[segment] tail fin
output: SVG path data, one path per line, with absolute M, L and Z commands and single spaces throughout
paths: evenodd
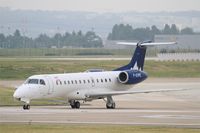
M 131 60 L 129 64 L 126 65 L 116 69 L 113 71 L 121 71 L 131 69 L 139 70 L 143 71 L 144 62 L 145 58 L 146 52 L 147 47 L 143 45 L 137 44 L 135 51 Z
M 136 43 L 132 42 L 119 42 L 116 44 L 127 45 L 136 45 L 136 48 L 132 58 L 129 64 L 126 65 L 121 67 L 114 70 L 112 71 L 121 71 L 131 69 L 139 70 L 143 71 L 143 69 L 145 57 L 147 46 L 163 45 L 173 45 L 178 43 L 176 42 L 157 42 L 147 41 L 143 41 L 145 42 L 140 42 Z

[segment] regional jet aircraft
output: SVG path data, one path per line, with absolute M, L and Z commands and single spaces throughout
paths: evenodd
M 112 71 L 96 70 L 95 69 L 86 71 L 85 72 L 75 73 L 52 74 L 36 75 L 29 77 L 22 85 L 18 87 L 14 93 L 14 98 L 25 103 L 23 106 L 23 109 L 26 110 L 30 109 L 30 101 L 34 99 L 51 98 L 59 97 L 63 98 L 68 101 L 72 108 L 80 108 L 80 101 L 85 101 L 83 102 L 90 101 L 100 99 L 106 99 L 106 108 L 110 109 L 114 109 L 116 105 L 112 97 L 112 96 L 119 95 L 128 94 L 145 93 L 166 91 L 167 90 L 133 91 L 128 91 L 135 85 L 143 81 L 147 78 L 147 73 L 143 71 L 145 57 L 147 46 L 165 44 L 174 44 L 177 42 L 159 43 L 154 43 L 150 41 L 134 43 L 123 42 L 119 42 L 119 44 L 132 45 L 136 45 L 136 48 L 130 63 L 124 66 L 117 68 Z

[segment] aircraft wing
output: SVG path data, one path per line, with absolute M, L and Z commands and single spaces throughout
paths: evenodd
M 164 92 L 179 91 L 187 90 L 189 89 L 162 89 L 158 90 L 151 90 L 137 91 L 115 91 L 101 92 L 95 92 L 86 94 L 86 97 L 90 98 L 101 97 L 112 96 L 116 95 L 131 94 L 147 93 Z

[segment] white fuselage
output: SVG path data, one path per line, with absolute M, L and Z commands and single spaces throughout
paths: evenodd
M 28 102 L 32 99 L 49 98 L 58 97 L 62 97 L 69 100 L 73 99 L 74 100 L 94 100 L 92 99 L 87 99 L 87 93 L 91 93 L 116 91 L 125 91 L 130 88 L 134 85 L 127 85 L 121 84 L 118 80 L 119 71 L 106 71 L 104 72 L 90 72 L 63 74 L 38 75 L 35 75 L 28 78 L 26 82 L 19 87 L 14 94 L 15 99 L 16 98 L 20 98 L 21 101 Z M 30 79 L 36 79 L 39 81 L 36 83 L 28 83 Z M 45 84 L 40 84 L 41 80 L 43 80 Z

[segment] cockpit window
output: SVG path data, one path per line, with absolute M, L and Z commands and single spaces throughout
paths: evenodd
M 45 85 L 45 81 L 42 79 L 40 79 L 40 83 L 41 85 Z
M 38 84 L 38 79 L 28 79 L 27 84 Z

